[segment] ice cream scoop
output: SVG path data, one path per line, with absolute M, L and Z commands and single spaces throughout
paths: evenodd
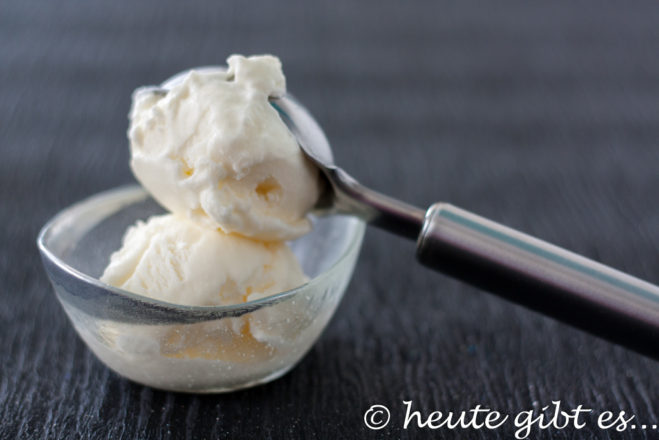
M 614 269 L 446 203 L 436 203 L 425 211 L 373 191 L 361 185 L 333 162 L 331 151 L 320 128 L 300 105 L 289 96 L 270 100 L 296 137 L 301 148 L 320 170 L 326 181 L 317 206 L 319 212 L 357 215 L 371 224 L 417 241 L 417 258 L 425 265 L 508 299 L 650 356 L 659 358 L 659 287 Z
M 142 185 L 168 210 L 191 218 L 210 227 L 260 240 L 271 241 L 292 240 L 310 231 L 310 223 L 306 216 L 319 197 L 318 172 L 299 149 L 295 139 L 269 102 L 267 97 L 284 95 L 286 87 L 280 60 L 268 55 L 247 57 L 234 55 L 229 57 L 227 70 L 193 69 L 166 83 L 168 93 L 153 93 L 152 87 L 135 90 L 130 116 L 129 136 L 131 152 L 131 169 Z
M 659 358 L 659 287 L 614 269 L 446 203 L 436 203 L 425 211 L 364 187 L 334 163 L 331 149 L 320 127 L 305 109 L 290 95 L 270 96 L 270 102 L 294 136 L 305 155 L 318 169 L 323 179 L 322 190 L 313 209 L 320 214 L 344 214 L 358 216 L 373 225 L 417 241 L 417 258 L 423 264 L 505 298 L 645 354 Z M 164 87 L 148 89 L 150 93 L 164 97 L 168 92 L 166 83 Z

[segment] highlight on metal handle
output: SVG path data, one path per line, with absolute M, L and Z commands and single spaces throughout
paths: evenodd
M 417 257 L 421 263 L 473 285 L 607 339 L 659 359 L 659 287 L 566 250 L 448 204 L 437 203 L 428 210 L 422 231 L 417 241 Z

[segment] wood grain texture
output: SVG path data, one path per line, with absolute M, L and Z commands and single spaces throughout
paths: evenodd
M 41 225 L 58 210 L 86 196 L 131 181 L 125 135 L 130 94 L 135 86 L 157 82 L 189 66 L 221 63 L 229 53 L 276 53 L 283 59 L 290 89 L 308 106 L 327 131 L 339 163 L 366 184 L 422 207 L 443 199 L 659 284 L 659 5 L 655 2 L 552 1 L 543 3 L 508 0 L 487 4 L 476 2 L 317 1 L 187 2 L 166 1 L 50 2 L 8 0 L 0 8 L 0 428 L 0 438 L 415 438 L 420 437 L 511 438 L 512 432 L 401 430 L 402 400 L 413 400 L 423 410 L 461 411 L 479 404 L 508 413 L 544 406 L 556 400 L 601 410 L 627 411 L 643 422 L 659 424 L 659 364 L 416 266 L 412 244 L 375 230 L 369 230 L 355 275 L 339 311 L 317 345 L 291 373 L 269 385 L 228 395 L 202 396 L 167 393 L 132 384 L 110 372 L 84 347 L 57 303 L 39 263 L 34 240 Z M 657 438 L 659 432 L 608 433 L 591 425 L 582 431 L 535 431 L 532 438 Z M 371 434 L 362 423 L 363 412 L 374 403 L 390 405 L 394 418 L 388 428 Z

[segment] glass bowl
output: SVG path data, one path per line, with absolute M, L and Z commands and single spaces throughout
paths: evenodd
M 310 281 L 294 289 L 261 299 L 236 305 L 205 307 L 185 306 L 159 301 L 104 284 L 98 280 L 112 253 L 119 248 L 126 228 L 140 219 L 165 212 L 138 185 L 103 192 L 65 209 L 44 226 L 37 239 L 44 266 L 60 302 L 80 337 L 102 362 L 120 375 L 142 384 L 166 390 L 190 392 L 225 392 L 268 382 L 281 376 L 293 367 L 313 345 L 329 321 L 345 291 L 357 259 L 365 228 L 364 222 L 351 216 L 311 217 L 315 227 L 308 235 L 289 243 Z

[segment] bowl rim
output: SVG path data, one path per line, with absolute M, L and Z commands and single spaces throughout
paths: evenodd
M 117 295 L 154 306 L 160 309 L 198 313 L 220 313 L 250 311 L 285 300 L 303 290 L 317 285 L 337 271 L 346 259 L 361 247 L 367 223 L 357 217 L 350 216 L 355 225 L 351 230 L 352 234 L 345 249 L 329 268 L 310 279 L 305 283 L 292 289 L 247 302 L 227 305 L 205 306 L 198 306 L 179 304 L 160 300 L 125 290 L 105 283 L 77 269 L 65 262 L 45 243 L 58 227 L 65 223 L 75 221 L 82 211 L 89 211 L 108 202 L 108 199 L 126 199 L 128 204 L 151 197 L 141 185 L 129 184 L 102 191 L 81 200 L 63 209 L 53 216 L 41 229 L 37 237 L 37 246 L 42 256 L 47 259 L 57 267 L 71 277 L 100 289 L 107 290 Z

